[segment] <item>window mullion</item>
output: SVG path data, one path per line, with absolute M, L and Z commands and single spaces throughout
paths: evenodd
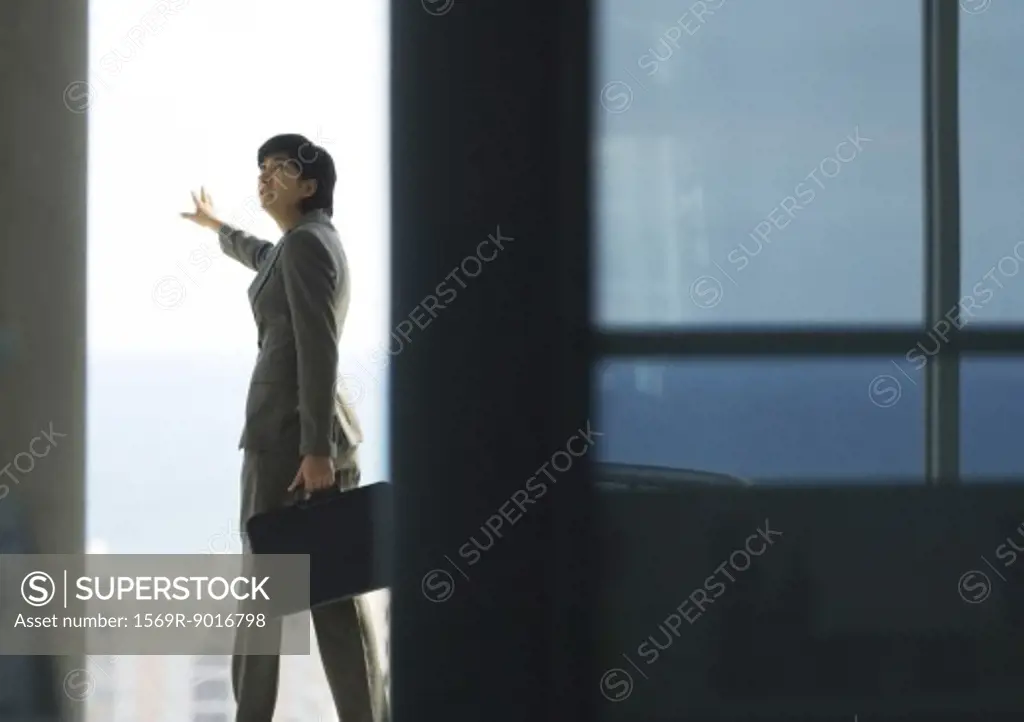
M 935 328 L 939 323 L 955 317 L 960 297 L 960 243 L 958 93 L 958 41 L 959 3 L 943 0 L 923 0 L 924 96 L 925 270 L 925 320 L 928 328 Z M 953 345 L 954 352 L 941 355 L 925 367 L 925 473 L 928 484 L 954 483 L 959 475 L 959 346 Z

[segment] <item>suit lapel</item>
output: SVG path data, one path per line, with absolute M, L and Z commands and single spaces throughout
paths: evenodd
M 280 243 L 269 251 L 268 257 L 264 266 L 260 269 L 249 290 L 249 295 L 250 303 L 254 304 L 258 296 L 265 286 L 271 275 L 279 253 Z
M 273 267 L 276 263 L 282 243 L 287 234 L 271 250 L 266 263 L 258 273 L 250 287 L 249 292 L 250 303 L 254 304 L 256 299 L 265 286 L 271 275 Z M 333 229 L 334 227 L 329 216 L 322 210 L 314 210 L 302 217 L 293 229 L 287 233 L 291 233 L 305 225 L 317 223 L 324 224 Z

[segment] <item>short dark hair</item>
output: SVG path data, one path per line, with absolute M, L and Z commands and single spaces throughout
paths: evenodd
M 333 198 L 336 181 L 336 172 L 333 159 L 327 150 L 299 134 L 281 134 L 268 139 L 259 149 L 257 155 L 258 165 L 262 166 L 265 159 L 273 155 L 282 155 L 298 164 L 299 170 L 299 179 L 316 181 L 316 192 L 311 196 L 303 200 L 300 209 L 305 213 L 315 210 L 325 210 L 329 216 L 333 216 Z

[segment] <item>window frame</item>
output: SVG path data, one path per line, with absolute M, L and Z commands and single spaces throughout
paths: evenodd
M 809 331 L 794 328 L 740 327 L 695 331 L 599 331 L 595 343 L 599 360 L 614 357 L 681 357 L 731 355 L 844 355 L 904 354 L 959 305 L 961 264 L 959 110 L 959 3 L 942 0 L 922 0 L 921 22 L 923 62 L 922 91 L 923 102 L 924 264 L 924 315 L 921 327 L 875 328 L 864 326 L 831 326 Z M 971 353 L 1024 351 L 1024 338 L 1017 327 L 1003 326 L 980 331 L 953 329 L 942 353 L 925 367 L 925 478 L 927 484 L 954 484 L 960 482 L 960 358 Z

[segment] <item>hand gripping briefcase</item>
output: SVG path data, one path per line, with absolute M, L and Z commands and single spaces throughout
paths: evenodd
M 314 607 L 387 587 L 390 583 L 390 556 L 392 533 L 392 490 L 390 482 L 379 482 L 344 491 L 334 487 L 295 504 L 255 515 L 245 524 L 250 546 L 254 554 L 308 554 L 310 575 L 309 606 Z M 297 608 L 274 609 L 274 613 L 283 615 L 303 611 Z

